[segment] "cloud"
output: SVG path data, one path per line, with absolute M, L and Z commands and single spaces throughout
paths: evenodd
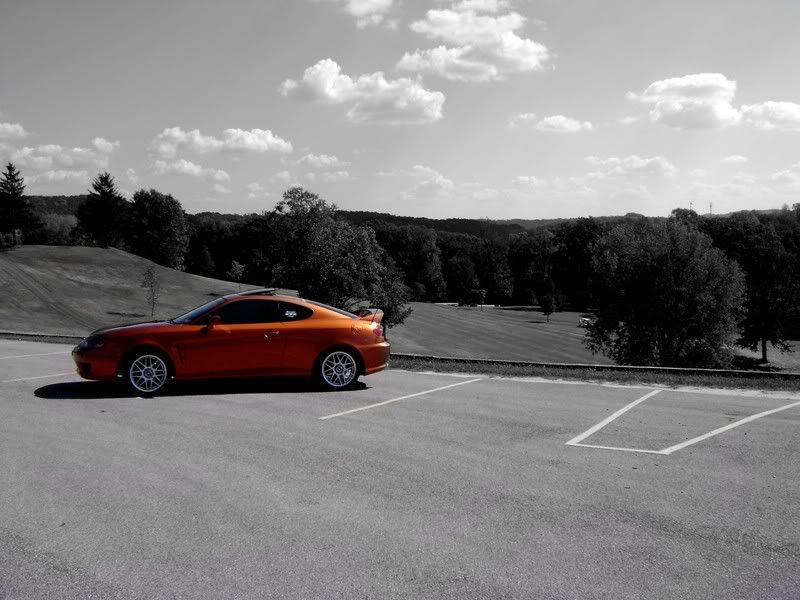
M 323 181 L 332 182 L 340 182 L 353 180 L 355 178 L 346 170 L 339 170 L 337 171 L 321 173 L 320 177 Z
M 50 170 L 34 175 L 24 177 L 27 184 L 41 183 L 61 183 L 65 182 L 88 183 L 89 178 L 88 171 L 84 170 L 69 170 L 60 169 L 56 170 Z
M 509 127 L 513 128 L 522 126 L 531 125 L 535 125 L 537 117 L 535 113 L 520 113 L 512 116 L 509 120 Z
M 707 175 L 707 171 L 704 169 L 698 168 L 694 168 L 696 169 L 689 169 L 688 173 L 690 177 L 699 178 L 705 177 Z
M 347 13 L 356 19 L 356 27 L 363 28 L 373 25 L 378 25 L 384 22 L 387 14 L 393 7 L 394 0 L 316 0 L 319 2 L 325 2 L 335 4 L 339 6 Z
M 219 183 L 215 183 L 212 187 L 212 191 L 223 194 L 228 194 L 232 191 L 230 189 Z
M 737 88 L 736 82 L 719 73 L 700 73 L 653 82 L 640 95 L 629 91 L 628 98 L 651 106 L 650 117 L 652 121 L 659 122 L 676 129 L 697 130 L 722 128 L 738 124 L 741 118 L 741 113 L 731 105 Z
M 247 198 L 252 200 L 253 199 L 261 199 L 269 197 L 271 194 L 266 188 L 259 183 L 255 182 L 247 184 L 243 187 L 247 193 Z
M 0 122 L 0 139 L 8 140 L 21 139 L 27 137 L 28 133 L 23 126 L 17 123 Z
M 274 179 L 280 182 L 287 183 L 287 184 L 293 181 L 293 179 L 289 171 L 285 170 L 279 172 L 275 174 Z
M 109 153 L 99 152 L 92 148 L 75 147 L 71 148 L 65 148 L 56 144 L 45 144 L 33 147 L 26 146 L 12 151 L 9 160 L 19 167 L 35 169 L 51 169 L 55 167 L 74 171 L 81 168 L 88 168 L 107 169 L 109 162 Z
M 412 53 L 405 53 L 396 65 L 397 69 L 421 73 L 436 74 L 450 80 L 468 82 L 480 82 L 493 80 L 498 78 L 498 68 L 494 65 L 481 60 L 470 59 L 468 55 L 471 50 L 466 47 L 450 48 L 440 46 L 435 48 L 423 50 L 418 49 Z
M 536 126 L 537 131 L 568 133 L 576 133 L 586 131 L 592 131 L 593 127 L 591 123 L 587 121 L 582 122 L 573 118 L 567 117 L 563 115 L 554 115 L 542 119 Z
M 754 185 L 756 181 L 754 174 L 743 172 L 738 172 L 731 179 L 732 183 L 742 185 Z
M 301 164 L 305 164 L 320 169 L 331 169 L 341 167 L 350 166 L 351 162 L 343 161 L 336 156 L 323 154 L 316 155 L 312 153 L 309 153 L 300 158 L 295 161 L 286 161 L 286 164 L 297 166 Z
M 156 175 L 184 175 L 201 178 L 210 181 L 221 183 L 230 181 L 230 175 L 225 171 L 220 169 L 206 168 L 184 159 L 180 159 L 173 162 L 168 162 L 161 160 L 156 160 L 154 164 L 154 171 Z
M 187 150 L 202 154 L 218 152 L 248 151 L 261 153 L 270 152 L 291 153 L 293 144 L 275 135 L 269 130 L 256 129 L 246 130 L 231 128 L 224 130 L 221 138 L 202 134 L 198 129 L 187 131 L 177 126 L 165 129 L 155 137 L 151 143 L 151 150 L 164 159 L 174 159 L 179 150 Z
M 111 154 L 120 147 L 120 143 L 118 140 L 113 142 L 109 141 L 101 137 L 97 137 L 92 140 L 92 144 L 95 150 L 104 154 Z
M 542 179 L 538 178 L 534 176 L 516 176 L 513 181 L 514 185 L 519 187 L 530 188 L 538 188 L 546 185 L 546 181 Z
M 800 189 L 800 161 L 787 169 L 771 174 L 769 178 L 772 181 L 776 183 L 786 185 L 792 188 L 796 188 Z
M 743 164 L 749 161 L 747 157 L 740 155 L 730 155 L 721 159 L 720 163 L 727 165 Z
M 633 155 L 625 157 L 619 157 L 599 158 L 595 156 L 589 156 L 585 159 L 588 163 L 596 166 L 605 167 L 604 170 L 590 174 L 592 176 L 602 178 L 613 176 L 674 176 L 677 172 L 676 167 L 663 156 L 644 158 L 637 155 Z
M 334 60 L 327 58 L 306 69 L 300 81 L 288 79 L 280 86 L 280 94 L 332 104 L 350 104 L 347 116 L 352 122 L 369 122 L 391 124 L 429 123 L 442 119 L 442 107 L 446 97 L 442 92 L 426 90 L 419 81 L 406 78 L 388 80 L 381 71 L 358 76 L 354 79 L 341 73 L 341 68 Z
M 135 185 L 138 183 L 139 179 L 138 175 L 133 168 L 128 168 L 125 173 L 127 179 L 130 184 Z
M 515 11 L 500 15 L 482 13 L 495 13 L 508 7 L 508 3 L 479 0 L 459 2 L 448 9 L 434 9 L 427 11 L 425 18 L 411 23 L 410 29 L 432 41 L 444 43 L 436 48 L 405 54 L 396 65 L 399 69 L 423 73 L 433 73 L 448 79 L 463 81 L 485 81 L 501 79 L 505 74 L 542 70 L 551 57 L 547 47 L 528 38 L 521 37 L 517 32 L 526 25 L 527 19 Z
M 743 105 L 741 109 L 745 122 L 749 123 L 762 130 L 793 131 L 800 131 L 800 104 L 789 102 L 782 102 L 768 101 L 760 104 Z

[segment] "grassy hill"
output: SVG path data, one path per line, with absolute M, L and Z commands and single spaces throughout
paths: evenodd
M 117 249 L 59 246 L 22 246 L 0 254 L 0 330 L 25 331 L 82 335 L 98 327 L 119 323 L 142 321 L 151 319 L 145 289 L 139 287 L 143 272 L 148 266 L 155 266 L 161 283 L 162 292 L 155 318 L 166 318 L 175 316 L 214 297 L 239 291 L 238 284 L 189 274 L 156 265 L 150 261 Z

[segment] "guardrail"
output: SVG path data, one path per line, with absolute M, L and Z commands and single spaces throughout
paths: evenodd
M 401 353 L 392 353 L 389 358 L 398 359 L 409 359 L 443 363 L 471 365 L 479 366 L 486 365 L 539 368 L 565 370 L 580 370 L 622 372 L 659 373 L 681 375 L 710 375 L 723 377 L 767 378 L 790 379 L 800 379 L 800 373 L 790 372 L 747 370 L 696 368 L 687 368 L 591 364 L 518 361 L 481 358 L 449 357 Z

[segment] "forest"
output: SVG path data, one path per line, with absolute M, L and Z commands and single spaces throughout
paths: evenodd
M 98 245 L 124 249 L 169 267 L 211 277 L 295 289 L 304 295 L 345 308 L 360 300 L 385 309 L 389 326 L 403 321 L 410 301 L 537 307 L 546 315 L 559 310 L 583 311 L 592 316 L 586 338 L 587 346 L 623 364 L 678 366 L 729 366 L 734 345 L 760 351 L 765 364 L 770 350 L 787 351 L 800 334 L 800 204 L 774 211 L 747 211 L 724 215 L 701 215 L 681 207 L 667 217 L 624 216 L 512 222 L 464 219 L 437 220 L 369 212 L 345 212 L 306 189 L 289 188 L 274 208 L 258 214 L 186 213 L 178 199 L 154 190 L 139 190 L 128 200 L 118 192 L 112 175 L 100 173 L 85 196 L 24 196 L 24 177 L 10 164 L 0 180 L 0 244 Z

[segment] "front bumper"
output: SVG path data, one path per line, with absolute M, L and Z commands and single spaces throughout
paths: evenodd
M 74 348 L 71 355 L 75 363 L 77 372 L 80 377 L 90 380 L 112 380 L 116 378 L 116 374 L 118 358 L 115 354 L 104 352 L 97 350 L 88 350 L 80 351 Z

